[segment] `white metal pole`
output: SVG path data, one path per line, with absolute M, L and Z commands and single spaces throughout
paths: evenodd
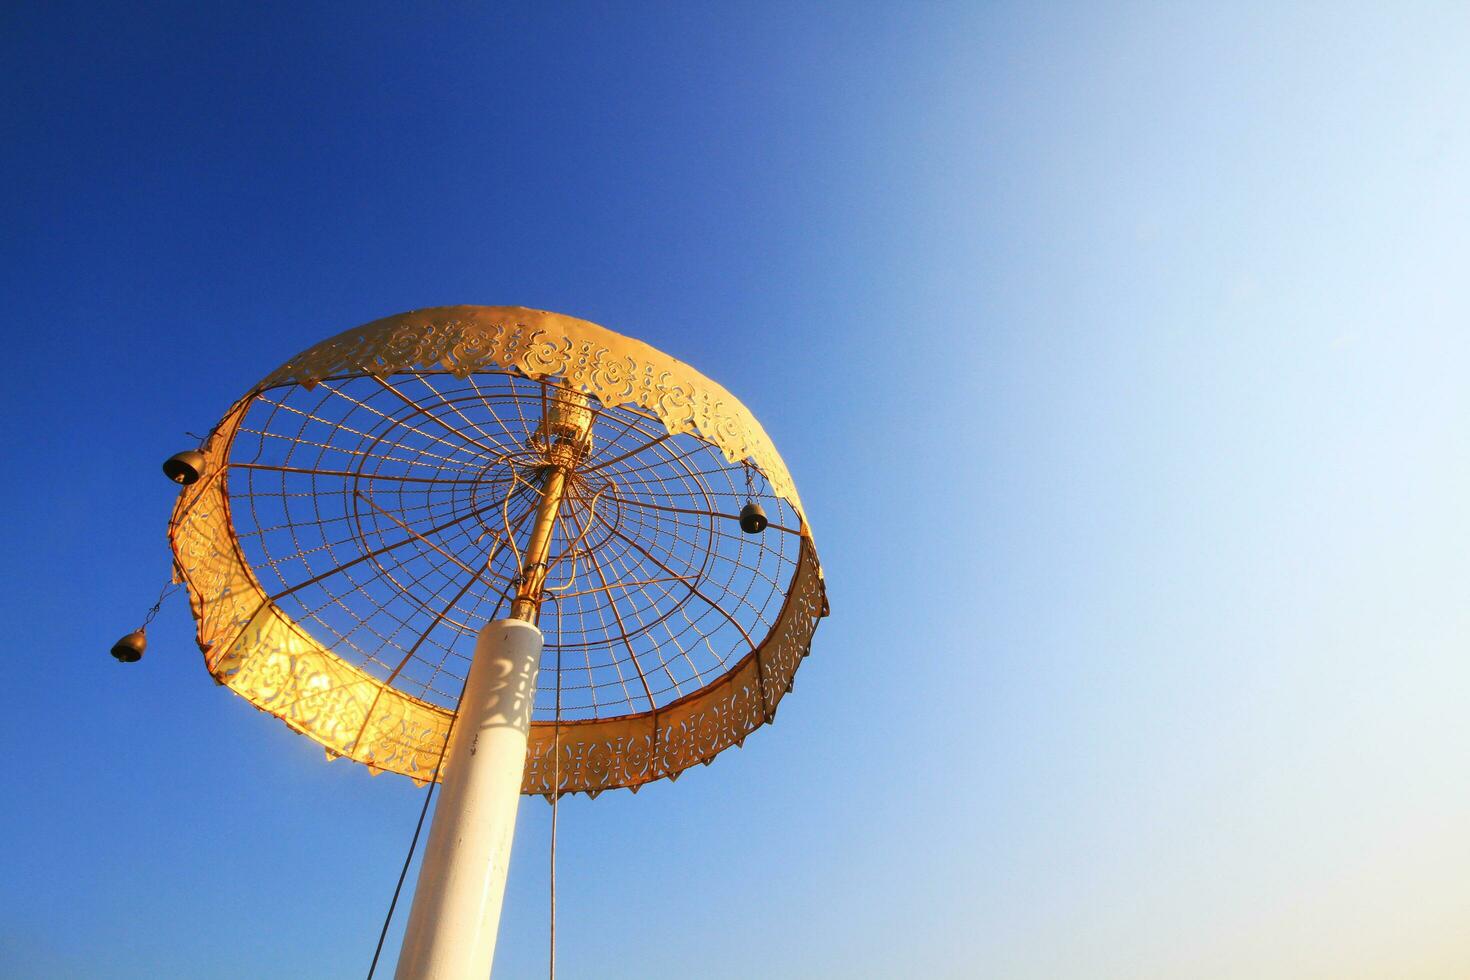
M 536 626 L 519 618 L 493 621 L 480 631 L 464 694 L 447 752 L 442 787 L 417 884 L 395 976 L 399 980 L 485 980 L 490 976 L 527 750 L 536 679 L 544 637 Z

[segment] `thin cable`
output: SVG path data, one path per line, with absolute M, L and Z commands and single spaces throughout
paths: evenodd
M 146 630 L 158 613 L 163 603 L 175 592 L 181 587 L 180 583 L 170 580 L 162 588 L 156 601 L 145 614 L 140 630 Z
M 419 839 L 424 821 L 438 781 L 438 776 L 449 745 L 468 681 L 468 671 L 447 730 L 444 743 L 440 751 L 420 815 L 383 924 L 375 949 L 366 980 L 372 980 L 391 921 Z M 492 620 L 497 617 L 504 600 L 503 594 L 492 613 Z
M 556 851 L 558 820 L 558 808 L 560 792 L 559 765 L 559 734 L 561 714 L 561 612 L 559 602 L 556 607 L 557 617 L 556 689 L 554 721 L 552 814 L 550 850 L 550 875 L 549 980 L 555 980 L 556 930 Z
M 419 839 L 424 821 L 437 784 L 439 769 L 444 758 L 458 713 L 457 709 L 446 733 L 445 741 L 440 753 L 415 829 L 413 836 L 380 932 L 367 976 L 367 980 L 372 980 L 391 921 Z M 461 699 L 464 695 L 462 686 Z

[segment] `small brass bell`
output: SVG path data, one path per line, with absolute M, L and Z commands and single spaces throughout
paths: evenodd
M 133 663 L 141 660 L 146 648 L 146 635 L 144 630 L 139 629 L 124 636 L 113 645 L 111 653 L 116 660 L 123 663 Z
M 193 449 L 172 455 L 163 465 L 164 474 L 174 482 L 186 486 L 197 482 L 206 468 L 206 461 L 203 454 Z
M 749 534 L 755 534 L 763 532 L 768 525 L 768 519 L 762 507 L 753 501 L 743 507 L 739 516 L 739 520 L 742 531 Z

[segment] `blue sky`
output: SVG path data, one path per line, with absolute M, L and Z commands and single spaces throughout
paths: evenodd
M 9 843 L 0 900 L 0 974 L 19 977 L 354 977 L 363 975 L 423 791 L 339 761 L 209 682 L 183 601 L 166 605 L 136 668 L 114 665 L 106 647 L 140 618 L 170 569 L 164 527 L 173 494 L 157 466 L 276 364 L 327 335 L 392 312 L 445 303 L 519 304 L 571 313 L 637 336 L 716 377 L 756 411 L 792 468 L 814 527 L 834 607 L 776 725 L 675 784 L 566 803 L 559 846 L 559 968 L 564 977 L 1460 977 L 1470 974 L 1467 591 L 1470 587 L 1470 386 L 1470 14 L 1457 4 L 778 5 L 91 6 L 11 3 L 0 16 L 5 338 L 19 363 L 3 390 L 4 614 L 11 640 L 0 730 L 10 751 L 0 832 Z M 523 803 L 496 975 L 529 978 L 545 970 L 547 806 Z

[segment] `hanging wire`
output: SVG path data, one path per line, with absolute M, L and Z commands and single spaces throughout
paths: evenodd
M 395 909 L 421 833 L 428 809 L 438 782 L 438 776 L 458 715 L 457 708 L 447 729 L 444 743 L 437 760 L 417 823 L 380 932 L 367 976 L 367 980 L 372 980 Z M 461 701 L 465 690 L 462 686 L 460 697 Z
M 162 588 L 156 601 L 149 609 L 145 615 L 140 630 L 146 630 L 158 613 L 163 603 L 175 592 L 181 587 L 181 583 L 170 580 Z
M 377 942 L 366 980 L 373 980 L 385 939 L 409 869 L 435 789 L 438 784 L 438 778 L 449 744 L 468 682 L 468 671 L 463 684 L 441 748 L 404 862 L 399 875 Z M 503 593 L 490 617 L 497 619 L 505 598 Z
M 549 878 L 550 886 L 549 967 L 549 980 L 555 980 L 556 962 L 556 853 L 560 788 L 559 766 L 560 760 L 559 742 L 561 713 L 561 692 L 562 680 L 561 661 L 562 647 L 561 624 L 561 608 L 557 605 L 557 635 L 555 704 L 553 738 L 553 780 Z M 574 557 L 573 562 L 574 571 L 576 562 Z

